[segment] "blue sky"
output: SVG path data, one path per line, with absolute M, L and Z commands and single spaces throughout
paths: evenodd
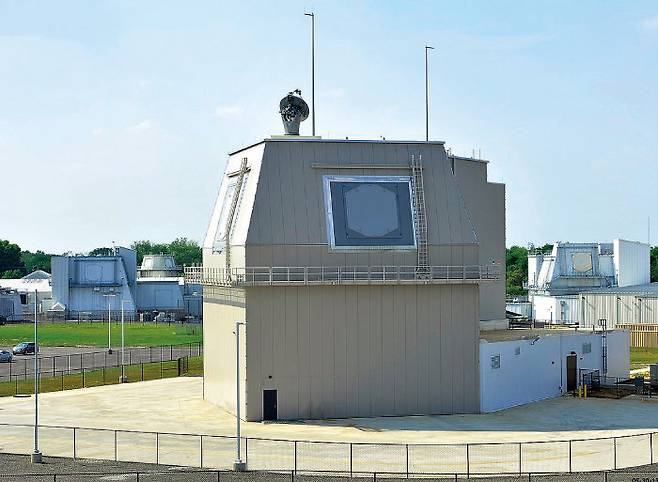
M 616 237 L 647 240 L 647 219 L 651 216 L 658 234 L 658 3 L 651 1 L 457 1 L 335 1 L 263 2 L 76 1 L 42 2 L 0 0 L 0 182 L 4 209 L 0 218 L 0 236 L 31 250 L 84 251 L 111 243 L 127 244 L 136 239 L 167 241 L 179 236 L 202 240 L 228 151 L 282 130 L 276 106 L 283 94 L 297 87 L 310 96 L 308 8 L 316 12 L 316 101 L 318 134 L 327 137 L 418 139 L 424 138 L 424 44 L 431 44 L 430 137 L 465 155 L 478 148 L 490 161 L 489 180 L 507 183 L 507 245 L 555 241 L 606 241 Z M 310 122 L 304 123 L 302 133 L 309 133 Z

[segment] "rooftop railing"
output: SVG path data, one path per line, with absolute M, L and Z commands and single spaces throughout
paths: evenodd
M 501 276 L 501 266 L 492 264 L 483 266 L 433 266 L 424 268 L 413 266 L 310 267 L 254 267 L 223 269 L 225 268 L 195 267 L 185 267 L 185 282 L 214 286 L 264 286 L 269 285 L 358 284 L 362 285 L 373 284 L 452 284 L 475 283 L 498 280 Z

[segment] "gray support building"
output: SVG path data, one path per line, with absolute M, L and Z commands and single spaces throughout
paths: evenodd
M 504 318 L 504 280 L 494 262 L 504 260 L 504 187 L 486 182 L 486 163 L 448 156 L 441 142 L 351 141 L 287 136 L 269 138 L 230 155 L 204 243 L 202 267 L 186 269 L 187 280 L 204 284 L 205 399 L 235 411 L 235 321 L 247 321 L 241 338 L 242 412 L 248 420 L 314 418 L 479 412 L 479 334 L 481 310 L 489 321 Z M 481 302 L 479 289 L 490 283 Z

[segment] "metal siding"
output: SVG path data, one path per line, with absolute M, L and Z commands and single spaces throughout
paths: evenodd
M 248 373 L 249 418 L 254 419 L 261 409 L 251 405 L 261 403 L 262 387 L 278 389 L 280 403 L 279 416 L 286 419 L 389 415 L 405 415 L 421 413 L 477 412 L 479 405 L 477 362 L 477 306 L 472 302 L 477 288 L 473 286 L 378 286 L 336 287 L 299 287 L 253 288 L 248 289 L 249 356 Z M 448 300 L 450 309 L 444 318 L 429 310 L 437 298 Z M 296 363 L 300 369 L 296 377 L 289 368 L 280 367 L 275 350 L 287 354 L 287 363 Z M 274 345 L 264 342 L 277 327 L 285 327 L 286 335 Z M 431 352 L 440 349 L 449 363 L 429 362 Z M 291 318 L 299 320 L 296 338 L 289 330 Z M 430 369 L 439 383 L 429 383 Z M 275 367 L 272 380 L 268 379 L 268 367 Z M 286 310 L 275 309 L 281 302 L 285 299 Z M 297 314 L 292 313 L 288 305 L 296 307 Z M 262 350 L 259 357 L 254 352 L 255 348 Z M 430 327 L 434 327 L 434 336 L 429 335 Z M 297 396 L 298 405 L 289 401 Z M 397 306 L 390 310 L 393 299 Z M 443 339 L 446 346 L 437 346 Z M 416 304 L 427 308 L 413 308 Z

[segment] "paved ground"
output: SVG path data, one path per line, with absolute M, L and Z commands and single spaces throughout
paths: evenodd
M 82 368 L 89 369 L 118 366 L 121 361 L 121 350 L 114 347 L 112 354 L 98 347 L 41 347 L 40 370 L 43 374 L 79 373 Z M 158 347 L 126 348 L 125 357 L 126 364 L 134 364 L 164 361 L 188 355 L 194 356 L 199 354 L 199 344 Z M 26 378 L 34 373 L 34 361 L 33 356 L 15 356 L 12 363 L 0 363 L 0 382 L 9 380 L 10 375 L 12 380 Z M 0 347 L 0 349 L 12 350 L 11 347 Z
M 568 470 L 570 453 L 574 470 L 599 470 L 648 464 L 653 456 L 658 461 L 658 435 L 569 443 L 563 441 L 642 434 L 658 430 L 658 400 L 643 400 L 632 397 L 620 400 L 584 399 L 565 397 L 485 415 L 426 416 L 267 423 L 243 423 L 243 436 L 250 438 L 247 448 L 250 465 L 253 469 L 286 470 L 298 463 L 298 470 L 349 470 L 349 455 L 353 452 L 354 471 L 402 471 L 405 464 L 404 445 L 376 445 L 381 444 L 491 444 L 514 441 L 506 446 L 492 445 L 471 446 L 469 455 L 465 445 L 410 445 L 411 469 L 420 472 L 462 472 L 470 456 L 471 471 L 492 472 L 518 470 L 521 449 L 524 472 Z M 41 398 L 42 424 L 54 426 L 73 426 L 110 430 L 102 431 L 47 428 L 41 431 L 45 454 L 72 457 L 74 437 L 78 457 L 104 458 L 196 466 L 203 460 L 205 467 L 228 468 L 234 459 L 234 440 L 220 436 L 233 436 L 235 421 L 232 416 L 202 399 L 202 378 L 179 378 L 45 394 Z M 29 398 L 5 398 L 0 401 L 0 423 L 32 423 L 34 401 Z M 0 438 L 0 452 L 30 453 L 32 430 L 28 427 L 7 429 Z M 253 438 L 313 441 L 324 443 L 272 442 Z M 164 435 L 130 433 L 129 430 L 171 433 Z M 337 442 L 369 443 L 352 447 Z M 521 447 L 517 442 L 544 442 Z

